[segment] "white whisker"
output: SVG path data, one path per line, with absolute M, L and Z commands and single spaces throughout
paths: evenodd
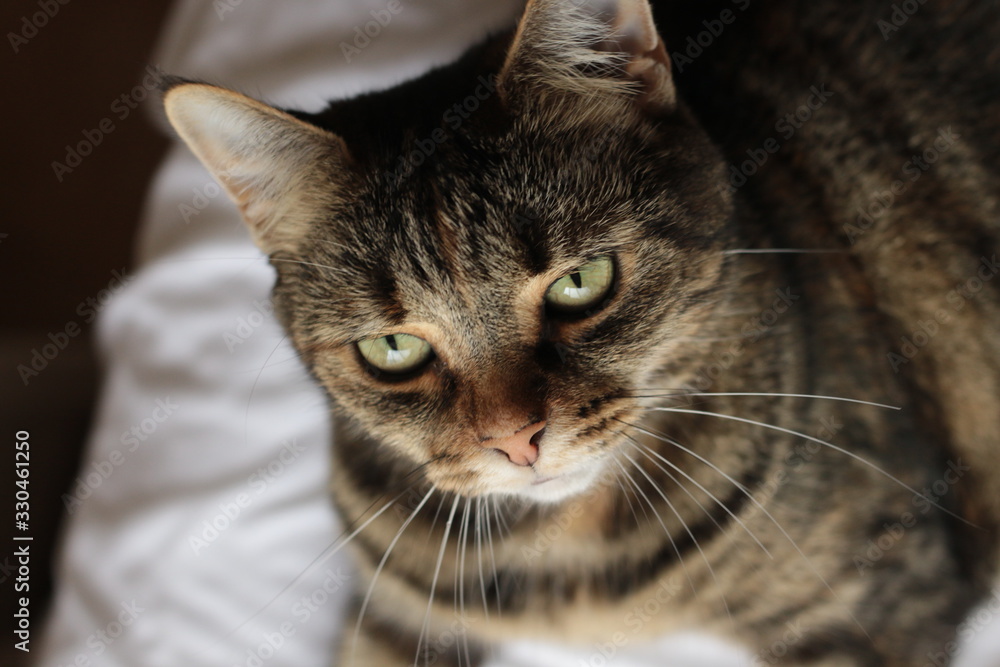
M 342 267 L 337 267 L 329 265 L 307 262 L 299 260 L 294 260 L 270 257 L 268 261 L 275 262 L 292 263 L 320 268 L 347 275 L 355 275 Z
M 635 520 L 637 528 L 641 528 L 642 525 L 638 518 L 636 511 L 628 490 L 625 487 L 620 478 L 620 470 L 613 469 L 615 476 L 615 480 L 623 496 L 628 504 L 629 509 Z
M 867 466 L 919 497 L 927 501 L 935 507 L 971 527 L 979 527 L 948 510 L 897 478 L 874 463 L 855 453 L 821 439 L 793 430 L 741 417 L 706 411 L 664 407 L 648 408 L 652 411 L 661 411 L 704 415 L 741 422 L 766 428 L 802 438 L 823 445 L 841 453 Z
M 661 526 L 675 554 L 694 595 L 697 599 L 699 595 L 690 576 L 684 559 L 672 536 L 656 510 L 652 502 L 648 496 L 617 459 L 613 459 L 614 463 L 619 466 L 626 478 L 637 492 L 645 501 Z M 634 463 L 626 454 L 625 458 Z
M 436 489 L 435 486 L 431 488 L 410 515 L 404 522 L 388 546 L 381 559 L 373 575 L 371 583 L 361 606 L 355 628 L 352 650 L 351 664 L 354 664 L 354 649 L 357 645 L 364 616 L 368 607 L 378 578 L 399 539 L 424 506 Z
M 342 249 L 350 251 L 356 250 L 356 248 L 353 248 L 345 244 L 340 243 L 327 239 L 320 238 L 314 237 L 310 237 L 309 242 L 317 242 L 321 243 Z
M 825 578 L 821 575 L 812 562 L 801 549 L 797 543 L 775 517 L 741 484 L 714 464 L 691 450 L 671 439 L 659 436 L 645 429 L 630 424 L 634 428 L 651 436 L 679 448 L 703 462 L 744 492 L 746 496 L 775 526 L 789 542 L 813 573 L 834 597 L 839 602 L 844 606 L 846 612 L 866 637 L 870 638 L 867 632 L 847 605 L 842 600 Z
M 275 345 L 266 358 L 258 372 L 251 387 L 247 402 L 244 418 L 244 443 L 249 443 L 249 415 L 254 393 L 264 371 L 267 367 L 271 358 L 288 337 L 286 333 Z
M 168 259 L 158 260 L 153 264 L 165 264 L 210 261 L 236 261 L 259 262 L 274 262 L 291 263 L 317 267 L 344 274 L 353 275 L 347 270 L 341 267 L 289 259 L 270 257 L 263 255 L 254 257 L 237 256 L 201 257 L 178 259 Z
M 642 466 L 630 457 L 625 455 L 627 460 L 642 474 L 664 501 L 670 510 L 680 522 L 687 535 L 692 541 L 706 565 L 709 571 L 711 577 L 717 588 L 720 590 L 721 598 L 726 614 L 735 629 L 736 625 L 731 613 L 728 603 L 712 566 L 707 556 L 704 552 L 700 544 L 681 515 L 666 495 L 642 467 Z
M 464 623 L 466 616 L 465 611 L 464 594 L 466 551 L 471 503 L 471 499 L 465 499 L 465 505 L 459 539 L 460 548 L 457 566 L 458 580 L 457 586 L 459 610 L 459 617 Z M 472 667 L 467 631 L 462 631 L 461 640 L 466 660 L 466 667 Z M 459 667 L 461 667 L 461 653 L 459 653 Z
M 749 397 L 778 397 L 807 398 L 829 400 L 859 404 L 900 411 L 902 407 L 857 399 L 835 396 L 789 393 L 753 392 L 689 392 L 682 391 L 674 393 L 642 397 L 661 397 L 665 398 L 674 397 L 680 398 L 685 397 L 738 397 L 742 396 Z M 657 391 L 657 388 L 647 388 L 642 391 Z
M 436 563 L 435 570 L 430 589 L 428 603 L 423 624 L 418 642 L 415 659 L 415 664 L 419 659 L 424 642 L 423 641 L 426 633 L 429 639 L 432 606 L 438 580 L 454 518 L 461 496 L 456 495 L 448 518 L 445 527 Z
M 484 619 L 489 622 L 489 612 L 486 591 L 485 578 L 483 568 L 483 539 L 482 530 L 483 516 L 482 497 L 476 497 L 476 540 L 480 587 L 484 610 Z
M 491 558 L 492 574 L 495 590 L 495 594 L 498 617 L 502 615 L 501 607 L 499 582 L 496 557 L 492 532 L 492 521 L 489 514 L 490 508 L 489 503 L 490 499 L 488 497 L 484 500 L 485 520 L 489 549 Z
M 717 504 L 749 535 L 768 557 L 773 560 L 773 556 L 741 519 L 713 494 L 681 468 L 651 448 L 640 443 L 630 436 L 626 436 L 639 450 L 682 488 L 687 489 L 652 457 L 662 461 L 694 484 Z M 711 513 L 705 508 L 688 492 L 691 497 L 714 522 Z
M 298 583 L 308 574 L 334 556 L 369 525 L 391 507 L 412 488 L 411 484 L 379 509 L 375 514 L 368 519 L 341 541 L 339 538 L 325 548 L 295 577 L 266 603 L 249 617 L 227 634 L 227 638 L 233 636 L 258 616 L 292 587 Z M 412 470 L 404 479 L 414 474 L 425 467 L 426 463 Z M 369 506 L 362 515 L 368 511 L 387 494 L 385 494 Z
M 838 254 L 848 252 L 840 249 L 806 249 L 784 248 L 776 248 L 768 249 L 730 249 L 722 251 L 722 255 L 759 254 Z

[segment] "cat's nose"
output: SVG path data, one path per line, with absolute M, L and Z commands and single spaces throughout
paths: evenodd
M 547 422 L 543 420 L 526 426 L 513 435 L 488 439 L 482 443 L 486 447 L 499 450 L 508 456 L 509 460 L 516 465 L 527 466 L 534 464 L 539 456 L 538 446 Z

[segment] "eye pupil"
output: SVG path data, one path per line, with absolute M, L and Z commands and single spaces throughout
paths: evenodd
M 605 304 L 614 284 L 615 266 L 613 259 L 607 255 L 592 260 L 564 275 L 550 286 L 545 296 L 547 307 L 551 313 L 579 317 L 592 315 Z
M 433 348 L 424 339 L 408 334 L 391 334 L 380 337 L 360 340 L 356 346 L 365 363 L 371 368 L 390 375 L 412 373 L 426 367 L 434 356 Z

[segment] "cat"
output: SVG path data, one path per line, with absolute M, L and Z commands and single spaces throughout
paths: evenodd
M 280 110 L 214 85 L 172 78 L 164 87 L 164 105 L 176 131 L 227 189 L 278 275 L 273 300 L 294 345 L 338 413 L 333 491 L 363 578 L 342 638 L 338 665 L 480 664 L 495 643 L 515 638 L 627 643 L 690 627 L 729 638 L 756 653 L 756 664 L 907 667 L 948 664 L 965 614 L 988 595 L 995 571 L 1000 495 L 996 462 L 1000 429 L 1000 205 L 1000 7 L 994 2 L 670 2 L 638 0 L 530 0 L 517 26 L 472 48 L 460 61 L 385 91 L 333 103 L 319 114 Z

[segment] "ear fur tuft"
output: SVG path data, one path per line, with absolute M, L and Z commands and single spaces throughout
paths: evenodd
M 240 209 L 257 244 L 267 253 L 292 249 L 305 235 L 317 212 L 332 203 L 349 159 L 347 148 L 339 137 L 241 94 L 206 84 L 175 79 L 165 83 L 164 104 L 168 118 L 182 139 L 222 185 Z
M 500 76 L 500 91 L 509 102 L 530 102 L 556 96 L 589 105 L 614 102 L 629 99 L 664 111 L 674 107 L 676 96 L 670 70 L 670 61 L 653 21 L 651 8 L 647 0 L 531 0 L 526 7 Z

